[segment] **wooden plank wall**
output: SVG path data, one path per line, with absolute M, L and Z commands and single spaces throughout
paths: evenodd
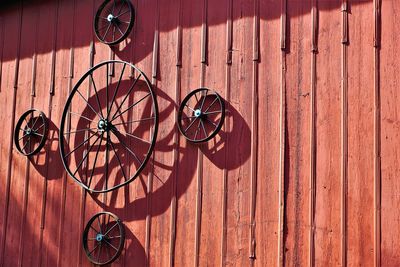
M 399 216 L 400 100 L 398 76 L 400 65 L 400 1 L 392 0 L 132 0 L 137 12 L 137 20 L 129 39 L 112 50 L 95 39 L 92 28 L 92 19 L 101 0 L 36 0 L 32 1 L 3 1 L 0 6 L 0 119 L 2 126 L 0 137 L 0 266 L 89 266 L 81 246 L 81 235 L 86 222 L 98 211 L 107 210 L 115 213 L 125 222 L 127 238 L 124 251 L 114 266 L 400 266 L 400 237 Z M 113 193 L 97 196 L 88 195 L 64 171 L 58 152 L 58 129 L 64 104 L 73 85 L 90 66 L 111 58 L 121 59 L 139 66 L 151 80 L 157 95 L 160 112 L 159 135 L 152 159 L 139 179 Z M 186 142 L 176 128 L 177 109 L 181 100 L 192 90 L 201 86 L 213 88 L 226 100 L 227 117 L 221 133 L 209 143 L 197 146 Z M 14 125 L 23 112 L 32 107 L 44 111 L 50 120 L 49 141 L 38 156 L 26 158 L 17 153 L 12 140 Z

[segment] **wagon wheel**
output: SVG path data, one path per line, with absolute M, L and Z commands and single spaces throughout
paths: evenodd
M 97 265 L 104 265 L 109 264 L 116 260 L 120 255 L 124 247 L 125 235 L 124 226 L 119 218 L 115 215 L 109 212 L 100 212 L 93 216 L 86 225 L 83 235 L 83 247 L 88 260 Z
M 26 156 L 34 155 L 39 152 L 44 145 L 46 141 L 48 129 L 48 122 L 46 117 L 44 113 L 38 110 L 34 109 L 30 109 L 23 114 L 18 121 L 14 130 L 14 141 L 16 149 L 22 154 Z
M 223 124 L 225 116 L 225 107 L 224 102 L 218 93 L 215 92 L 206 88 L 200 88 L 193 91 L 186 96 L 179 107 L 178 118 L 178 127 L 182 135 L 188 140 L 195 143 L 206 142 L 215 136 L 220 130 Z
M 65 168 L 69 175 L 82 187 L 92 192 L 103 193 L 116 189 L 129 183 L 138 177 L 151 156 L 156 140 L 158 125 L 158 109 L 156 99 L 149 81 L 143 72 L 129 63 L 115 60 L 103 62 L 95 66 L 82 76 L 73 89 L 66 102 L 62 116 L 60 128 L 60 153 Z M 115 82 L 110 84 L 109 67 L 112 63 L 115 67 L 118 77 Z M 127 77 L 132 72 L 131 67 L 138 75 L 134 80 Z
M 135 16 L 135 12 L 133 6 L 129 0 L 105 0 L 101 5 L 97 11 L 95 16 L 94 23 L 94 30 L 97 37 L 100 41 L 104 43 L 109 45 L 113 45 L 117 44 L 126 38 L 129 34 L 132 29 L 134 22 Z

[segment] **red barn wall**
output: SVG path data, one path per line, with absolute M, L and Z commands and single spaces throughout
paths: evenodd
M 302 1 L 298 0 L 132 0 L 137 12 L 137 20 L 128 40 L 111 49 L 95 39 L 92 24 L 94 14 L 101 1 L 55 0 L 0 4 L 0 197 L 0 266 L 89 266 L 81 245 L 82 231 L 88 220 L 98 211 L 112 211 L 124 221 L 127 236 L 124 251 L 114 266 L 308 266 L 400 266 L 399 188 L 400 126 L 399 60 L 400 0 L 365 0 L 355 1 L 327 0 Z M 148 164 L 144 173 L 153 172 L 155 178 L 150 185 L 146 174 L 108 196 L 86 194 L 64 171 L 58 151 L 58 128 L 69 89 L 89 68 L 92 52 L 95 64 L 114 57 L 134 64 L 155 80 L 154 85 L 160 110 L 159 135 L 154 151 L 154 165 Z M 227 115 L 223 129 L 215 139 L 203 145 L 193 145 L 180 136 L 176 126 L 176 114 L 179 103 L 190 91 L 202 85 L 214 89 L 226 100 Z M 50 120 L 49 139 L 40 154 L 27 158 L 17 153 L 12 140 L 14 126 L 20 115 L 31 106 L 44 111 Z

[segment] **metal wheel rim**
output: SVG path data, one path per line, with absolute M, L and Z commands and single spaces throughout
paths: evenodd
M 216 92 L 207 88 L 199 88 L 189 93 L 183 100 L 179 108 L 177 122 L 178 120 L 178 128 L 181 134 L 189 141 L 195 143 L 200 143 L 208 141 L 217 135 L 221 129 L 224 122 L 225 114 L 225 105 L 223 100 L 221 96 Z M 219 107 L 219 113 L 221 117 L 218 121 L 218 123 L 214 123 L 214 129 L 208 133 L 202 135 L 205 137 L 197 139 L 195 135 L 194 138 L 189 136 L 187 127 L 185 128 L 182 122 L 190 117 L 184 112 L 185 108 L 189 108 L 193 112 L 192 117 L 199 109 L 194 107 L 188 107 L 188 102 L 192 97 L 196 97 L 196 101 L 199 93 L 206 96 L 202 99 L 203 103 L 200 104 L 200 112 L 207 113 L 210 106 L 203 106 L 205 98 L 209 96 L 214 96 L 216 101 L 212 103 L 211 106 L 215 105 L 216 102 Z M 197 127 L 200 131 L 205 128 L 204 124 L 211 123 L 207 118 L 198 117 L 200 118 L 195 117 L 192 124 L 189 124 L 189 128 L 193 126 L 195 121 L 198 120 L 199 122 Z M 184 113 L 187 118 L 183 118 Z
M 22 114 L 15 127 L 14 132 L 14 143 L 16 148 L 19 153 L 26 156 L 30 156 L 38 153 L 44 146 L 47 139 L 48 127 L 48 123 L 47 119 L 45 115 L 42 111 L 35 109 L 30 109 Z M 29 141 L 29 146 L 31 145 L 31 141 L 32 136 L 25 131 L 29 128 L 31 129 L 36 133 L 39 129 L 40 131 L 39 135 L 41 135 L 40 141 L 38 143 L 37 147 L 29 152 L 25 151 L 25 149 Z M 20 141 L 28 135 L 29 140 L 21 148 Z M 33 118 L 36 118 L 32 116 L 36 113 L 38 113 L 38 115 L 33 123 L 30 128 L 28 125 Z M 30 113 L 32 115 L 29 121 L 26 120 Z M 20 136 L 21 132 L 25 133 L 21 138 Z M 24 127 L 22 126 L 26 123 Z
M 82 241 L 84 250 L 88 260 L 94 264 L 99 265 L 104 265 L 109 264 L 113 262 L 119 257 L 122 252 L 124 246 L 125 236 L 125 230 L 121 220 L 114 214 L 109 212 L 100 212 L 93 216 L 88 222 L 84 230 Z M 100 261 L 101 249 L 103 246 L 109 249 L 107 252 L 109 257 L 110 255 L 109 250 L 115 251 L 111 257 L 104 261 Z M 118 226 L 119 236 L 107 236 L 113 232 L 110 232 Z M 119 239 L 118 247 L 113 246 L 112 242 L 109 241 L 115 237 Z M 108 217 L 106 226 L 112 223 L 112 226 L 105 229 L 103 234 L 103 225 L 106 221 L 106 217 Z M 89 242 L 97 243 L 93 250 L 89 250 Z M 95 232 L 96 234 L 95 238 L 89 236 L 89 232 Z M 100 235 L 105 239 L 101 239 L 99 242 L 96 238 Z M 97 253 L 97 259 L 93 258 L 95 253 Z M 100 217 L 105 218 L 101 221 Z M 96 227 L 100 227 L 98 231 Z
M 100 6 L 97 11 L 95 16 L 93 25 L 95 34 L 99 41 L 108 45 L 114 45 L 119 43 L 125 39 L 130 33 L 133 27 L 135 18 L 135 10 L 133 6 L 129 0 L 105 0 Z M 114 22 L 109 20 L 110 15 L 118 20 L 119 16 L 124 16 L 129 13 L 129 20 L 121 20 Z M 122 3 L 121 10 L 124 4 L 128 9 L 124 11 L 118 11 L 116 7 L 116 2 Z M 107 5 L 111 3 L 112 9 L 107 11 L 108 15 L 107 17 L 102 16 L 102 14 Z M 112 40 L 108 41 L 106 39 L 109 34 L 112 34 Z M 125 27 L 119 27 L 119 23 L 128 25 Z M 115 39 L 115 32 L 119 37 Z M 106 25 L 100 25 L 103 24 L 99 21 L 103 21 Z M 106 32 L 100 32 L 104 30 Z
M 74 87 L 69 96 L 66 102 L 62 116 L 60 126 L 60 134 L 59 138 L 61 159 L 66 170 L 70 177 L 74 179 L 77 183 L 85 189 L 91 192 L 96 193 L 105 193 L 116 189 L 128 184 L 137 178 L 146 165 L 151 156 L 153 150 L 155 145 L 158 129 L 158 106 L 157 101 L 150 82 L 146 76 L 143 72 L 133 65 L 127 62 L 116 60 L 110 61 L 105 61 L 98 64 L 87 71 L 80 79 Z M 135 173 L 124 182 L 112 187 L 100 190 L 93 189 L 86 185 L 82 180 L 83 179 L 78 179 L 70 168 L 69 169 L 68 163 L 65 158 L 66 153 L 64 147 L 66 141 L 64 140 L 66 124 L 67 115 L 72 99 L 75 95 L 80 86 L 87 77 L 97 69 L 107 64 L 107 69 L 109 68 L 109 64 L 116 64 L 123 64 L 132 68 L 139 74 L 133 83 L 134 85 L 142 76 L 143 78 L 148 90 L 152 100 L 152 113 L 154 116 L 154 124 L 152 130 L 150 145 L 147 151 L 146 155 L 141 164 L 137 169 Z M 135 86 L 131 87 L 135 89 Z

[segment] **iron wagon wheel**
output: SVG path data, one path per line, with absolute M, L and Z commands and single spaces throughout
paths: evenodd
M 81 186 L 90 192 L 103 193 L 116 189 L 129 183 L 139 176 L 151 156 L 156 140 L 158 125 L 158 105 L 150 83 L 145 74 L 133 65 L 122 61 L 115 60 L 99 63 L 83 75 L 72 90 L 66 102 L 61 120 L 59 137 L 61 159 L 68 174 Z M 114 84 L 110 84 L 110 66 L 115 67 L 118 78 Z M 137 73 L 137 77 L 133 79 L 123 79 L 124 75 L 133 72 Z M 98 84 L 104 87 L 99 91 Z M 104 163 L 99 163 L 101 158 Z M 119 97 L 123 99 L 118 102 Z M 112 175 L 113 170 L 117 171 Z
M 23 155 L 28 156 L 33 155 L 37 153 L 42 149 L 45 144 L 47 138 L 48 128 L 48 123 L 47 119 L 45 115 L 42 111 L 35 109 L 30 109 L 21 115 L 18 121 L 14 130 L 14 141 L 16 149 Z
M 133 27 L 135 18 L 135 12 L 134 8 L 129 0 L 105 0 L 100 6 L 97 11 L 95 16 L 94 23 L 94 30 L 97 37 L 100 41 L 106 44 L 110 45 L 114 45 L 119 43 L 125 39 L 129 34 Z
M 86 225 L 83 235 L 83 247 L 87 257 L 93 264 L 100 265 L 104 265 L 109 264 L 116 260 L 120 255 L 124 247 L 125 235 L 125 230 L 121 220 L 115 215 L 109 212 L 100 212 L 93 216 Z
M 198 88 L 187 95 L 183 100 L 179 108 L 177 121 L 179 130 L 184 137 L 188 140 L 195 143 L 205 142 L 213 138 L 220 130 L 223 124 L 225 116 L 225 105 L 223 100 L 218 93 L 206 88 Z

